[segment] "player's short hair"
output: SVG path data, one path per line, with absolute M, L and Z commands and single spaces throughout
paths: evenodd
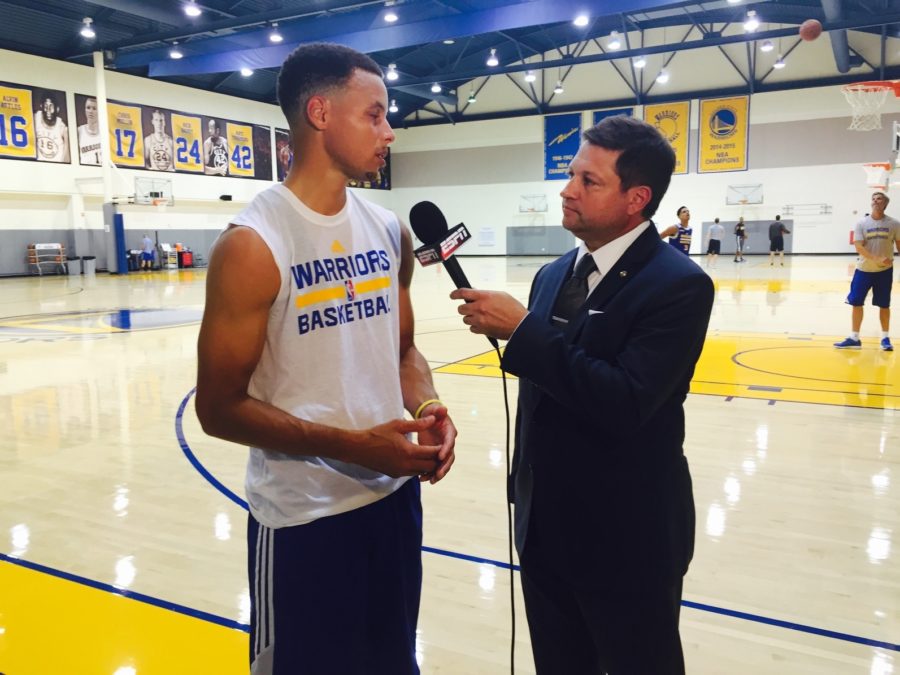
M 885 203 L 888 204 L 890 201 L 890 199 L 886 193 L 879 191 L 877 191 L 873 193 L 873 197 L 876 195 L 880 195 L 885 199 Z
M 680 217 L 680 213 L 688 207 L 685 206 L 680 206 L 677 210 L 675 215 Z
M 714 220 L 714 223 L 717 224 L 720 222 L 720 218 L 716 217 Z
M 319 42 L 301 45 L 288 56 L 281 67 L 277 82 L 277 98 L 289 125 L 293 128 L 298 121 L 298 114 L 305 110 L 306 104 L 311 96 L 327 92 L 345 85 L 357 69 L 383 76 L 380 66 L 370 57 L 351 48 L 336 44 Z
M 656 211 L 668 188 L 675 165 L 675 154 L 671 146 L 654 126 L 626 115 L 607 117 L 583 133 L 583 138 L 593 145 L 613 151 L 621 151 L 614 168 L 620 180 L 623 191 L 636 186 L 648 186 L 651 191 L 651 198 L 642 210 L 642 215 L 649 219 Z

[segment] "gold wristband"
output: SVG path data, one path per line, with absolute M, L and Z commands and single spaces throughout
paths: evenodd
M 416 410 L 414 416 L 414 418 L 418 420 L 420 418 L 421 414 L 425 408 L 432 404 L 438 404 L 442 406 L 445 405 L 438 399 L 428 399 L 420 404 Z

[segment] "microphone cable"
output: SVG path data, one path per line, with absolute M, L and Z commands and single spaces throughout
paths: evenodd
M 506 468 L 504 486 L 504 500 L 506 504 L 507 517 L 508 550 L 510 597 L 511 633 L 510 650 L 510 674 L 515 675 L 515 646 L 516 634 L 515 589 L 515 573 L 513 553 L 514 547 L 512 504 L 510 500 L 511 463 L 510 434 L 511 420 L 506 373 L 502 366 L 502 357 L 499 346 L 495 347 L 502 379 L 505 414 L 505 448 Z

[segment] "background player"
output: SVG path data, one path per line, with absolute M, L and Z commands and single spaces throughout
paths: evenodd
M 864 314 L 863 306 L 870 289 L 873 293 L 872 304 L 879 307 L 879 317 L 882 330 L 881 347 L 884 351 L 894 351 L 889 336 L 891 286 L 893 281 L 893 255 L 895 246 L 900 253 L 900 221 L 886 215 L 885 210 L 890 200 L 884 192 L 874 192 L 871 202 L 872 211 L 856 224 L 854 232 L 854 245 L 859 256 L 846 303 L 852 306 L 852 331 L 848 337 L 834 346 L 841 349 L 861 348 L 860 330 Z
M 690 210 L 685 206 L 680 206 L 676 213 L 680 223 L 671 226 L 667 228 L 660 233 L 661 238 L 669 237 L 669 244 L 686 255 L 689 255 L 692 236 L 692 229 L 689 225 L 690 217 Z

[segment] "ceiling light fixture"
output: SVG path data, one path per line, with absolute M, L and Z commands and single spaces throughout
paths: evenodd
M 743 0 L 727 0 L 729 4 L 738 4 Z
M 766 40 L 760 45 L 760 50 L 764 52 L 769 52 L 774 50 L 774 45 L 771 40 Z
M 647 63 L 646 58 L 642 55 L 636 56 L 633 61 L 633 64 L 635 68 L 641 69 L 645 67 Z
M 179 48 L 177 42 L 173 42 L 172 48 L 170 49 L 169 54 L 170 58 L 175 59 L 180 59 L 184 56 L 182 51 Z
M 269 41 L 273 43 L 281 43 L 284 39 L 278 30 L 278 26 L 277 22 L 272 24 L 272 29 L 269 35 Z
M 399 110 L 395 100 L 391 100 L 390 105 L 388 109 L 390 113 L 397 113 Z
M 562 94 L 564 91 L 561 81 L 558 81 L 553 91 L 554 94 Z
M 451 45 L 455 44 L 455 40 L 453 39 L 447 38 L 449 39 L 445 39 L 441 42 L 446 45 Z
M 785 68 L 786 64 L 781 54 L 779 54 L 777 59 L 773 65 L 773 68 L 777 69 L 781 69 Z
M 656 82 L 660 84 L 666 84 L 669 80 L 670 76 L 664 67 L 660 71 L 656 78 Z
M 240 70 L 240 74 L 244 77 L 249 77 L 253 74 L 253 70 L 247 67 L 242 67 Z
M 196 4 L 195 0 L 189 0 L 187 4 L 184 5 L 184 11 L 187 16 L 192 17 L 199 17 L 202 13 L 202 9 L 198 6 Z
M 433 83 L 431 87 L 431 92 L 436 94 L 441 92 L 442 90 L 441 86 L 437 83 Z
M 585 14 L 577 15 L 573 22 L 573 24 L 578 27 L 584 27 L 588 25 L 589 21 L 589 17 Z
M 524 77 L 525 82 L 532 83 L 536 81 L 536 76 L 534 71 L 532 70 L 527 70 Z
M 490 55 L 485 63 L 490 67 L 495 67 L 499 65 L 499 61 L 496 55 L 496 49 L 492 48 L 490 51 Z
M 86 16 L 83 20 L 83 25 L 80 31 L 81 36 L 87 39 L 94 39 L 96 36 L 96 34 L 92 27 L 92 19 Z
M 390 81 L 395 81 L 400 77 L 396 69 L 396 64 L 390 62 L 386 75 L 386 79 Z
M 747 13 L 746 19 L 743 25 L 745 32 L 753 32 L 759 28 L 760 22 L 758 18 L 755 10 L 749 10 Z
M 384 20 L 389 23 L 393 23 L 398 20 L 398 16 L 393 7 L 395 4 L 395 0 L 388 0 L 384 3 L 387 10 L 384 15 Z
M 610 35 L 607 44 L 608 49 L 613 50 L 617 50 L 621 48 L 621 43 L 618 31 L 613 30 Z

